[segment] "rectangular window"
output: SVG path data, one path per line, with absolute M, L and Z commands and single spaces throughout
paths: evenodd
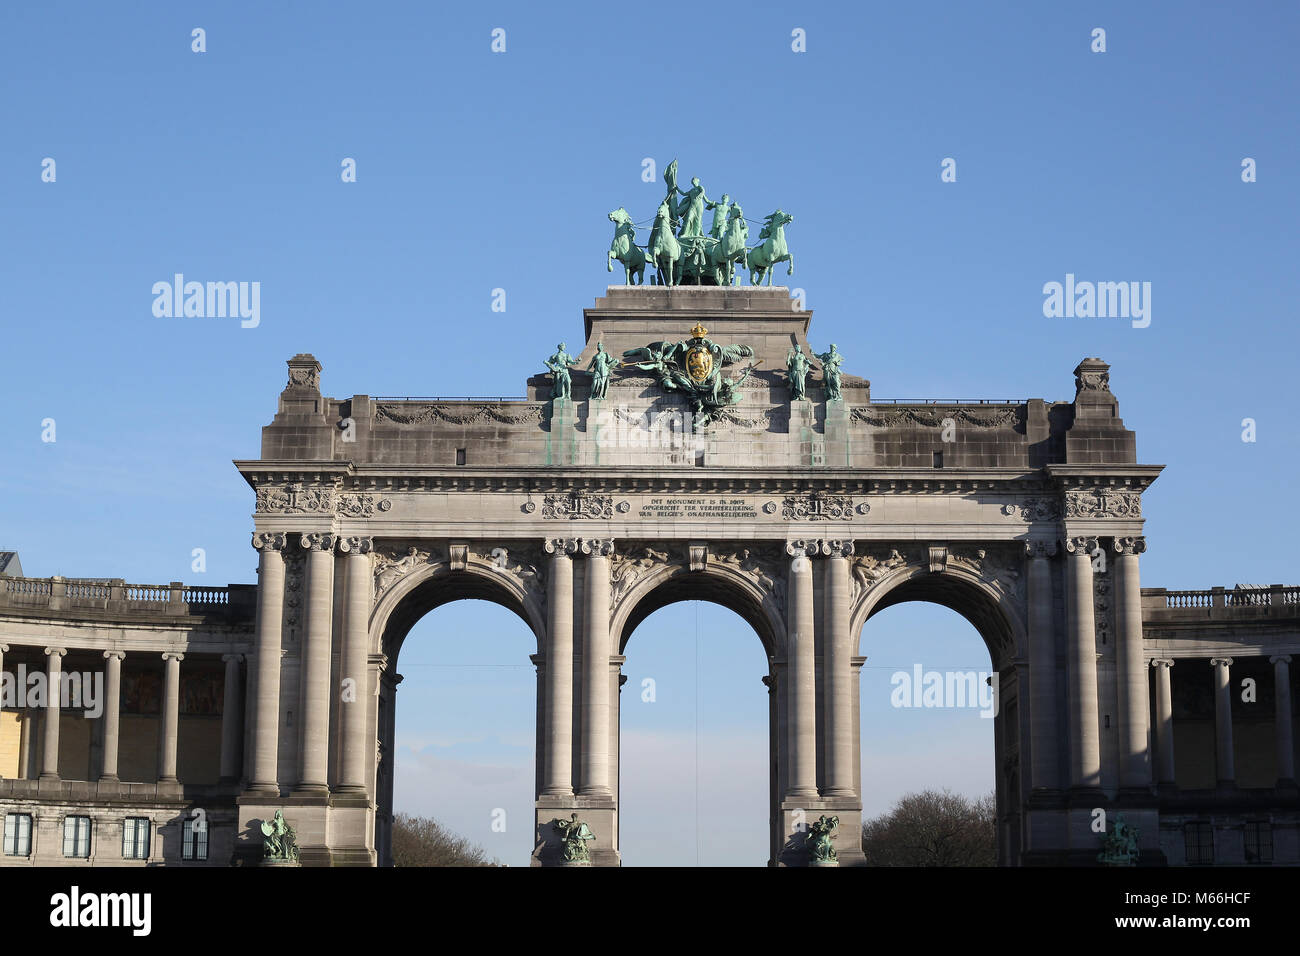
M 149 855 L 151 824 L 149 818 L 137 817 L 131 817 L 124 820 L 123 829 L 122 855 L 124 859 L 147 859 Z
M 933 452 L 933 467 L 940 470 L 943 466 L 943 452 Z
M 461 448 L 456 450 L 456 465 L 466 465 L 466 449 Z
M 195 818 L 194 816 L 183 819 L 182 860 L 206 861 L 208 857 L 208 826 L 204 817 Z
M 5 817 L 3 837 L 3 855 L 24 857 L 31 856 L 31 842 L 32 816 L 28 814 L 8 813 Z
M 1247 822 L 1244 829 L 1245 857 L 1247 863 L 1269 864 L 1273 863 L 1273 852 L 1271 832 L 1271 826 L 1269 822 Z
M 66 816 L 64 820 L 63 841 L 63 855 L 67 858 L 88 858 L 91 823 L 89 816 Z
M 1214 863 L 1213 838 L 1213 829 L 1211 823 L 1201 822 L 1189 822 L 1184 825 L 1184 832 L 1186 863 L 1190 865 L 1208 865 Z

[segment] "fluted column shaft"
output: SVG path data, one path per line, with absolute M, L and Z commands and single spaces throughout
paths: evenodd
M 1144 789 L 1151 786 L 1151 775 L 1148 679 L 1143 648 L 1143 627 L 1138 556 L 1146 550 L 1145 538 L 1115 538 L 1113 548 L 1118 554 L 1115 563 L 1116 638 L 1120 761 L 1120 787 Z
M 259 551 L 259 579 L 256 626 L 256 698 L 254 711 L 252 780 L 249 789 L 269 793 L 278 793 L 278 758 L 283 610 L 285 583 L 285 571 L 283 553 L 286 537 L 282 534 L 259 534 L 254 536 L 254 545 Z
M 61 693 L 61 661 L 66 652 L 65 648 L 46 647 L 44 651 L 47 657 L 47 691 L 43 743 L 41 780 L 59 780 L 59 744 Z
M 573 709 L 573 571 L 571 555 L 576 548 L 576 541 L 569 539 L 549 539 L 544 546 L 549 555 L 547 610 L 548 614 L 544 675 L 545 687 L 545 718 L 543 795 L 573 795 L 572 755 Z
M 826 787 L 823 796 L 854 796 L 859 786 L 854 776 L 853 652 L 849 618 L 851 598 L 849 559 L 854 552 L 854 543 L 850 539 L 821 542 L 821 552 L 826 555 L 824 585 L 825 604 L 823 614 L 826 630 L 824 645 L 824 672 L 827 697 L 825 712 L 825 731 L 828 744 L 826 754 Z
M 1070 786 L 1076 788 L 1097 789 L 1101 786 L 1097 668 L 1092 565 L 1091 553 L 1096 547 L 1096 538 L 1071 538 L 1067 544 L 1068 605 L 1069 613 L 1068 700 L 1070 723 Z
M 1232 690 L 1230 680 L 1230 668 L 1233 662 L 1232 658 L 1216 658 L 1211 660 L 1214 671 L 1216 729 L 1216 755 L 1217 779 L 1220 785 L 1232 785 L 1235 781 L 1235 767 L 1231 705 Z
M 222 725 L 222 740 L 220 762 L 220 779 L 228 783 L 237 780 L 240 775 L 240 744 L 242 736 L 242 706 L 241 665 L 244 655 L 228 654 L 222 657 L 225 667 Z
M 183 653 L 167 652 L 162 655 L 164 664 L 161 739 L 158 779 L 160 783 L 177 783 L 177 757 L 180 685 L 180 664 L 184 657 Z
M 584 599 L 582 710 L 581 794 L 585 796 L 613 796 L 609 775 L 610 760 L 609 743 L 610 662 L 609 627 L 610 555 L 613 549 L 613 541 L 608 539 L 584 539 L 581 546 L 586 558 Z
M 339 790 L 361 794 L 367 791 L 368 768 L 374 745 L 367 740 L 368 712 L 372 697 L 369 678 L 369 620 L 372 591 L 372 561 L 373 539 L 366 537 L 349 537 L 340 544 L 340 550 L 344 551 L 345 581 L 343 634 L 342 685 L 340 696 L 342 747 Z
M 787 637 L 787 702 L 788 750 L 790 769 L 786 798 L 818 797 L 816 782 L 816 721 L 815 676 L 814 593 L 811 562 L 807 556 L 814 552 L 815 542 L 794 541 L 787 544 L 787 552 L 791 558 L 789 566 Z
M 1269 658 L 1274 667 L 1275 695 L 1275 735 L 1277 779 L 1280 784 L 1293 785 L 1295 781 L 1292 703 L 1289 672 L 1290 655 L 1279 655 Z
M 1027 575 L 1030 654 L 1030 724 L 1032 759 L 1031 766 L 1031 786 L 1036 789 L 1059 789 L 1061 785 L 1058 755 L 1059 726 L 1056 675 L 1056 646 L 1053 616 L 1053 596 L 1049 558 L 1057 551 L 1054 543 L 1035 542 L 1026 546 L 1030 560 Z
M 1173 659 L 1153 659 L 1152 664 L 1156 669 L 1156 726 L 1157 748 L 1157 773 L 1158 783 L 1166 786 L 1175 784 L 1174 733 L 1172 723 L 1171 669 L 1174 664 Z
M 109 782 L 118 780 L 118 770 L 120 735 L 120 712 L 121 666 L 125 655 L 125 651 L 106 651 L 102 654 L 106 662 L 106 680 L 103 716 L 104 726 L 101 780 Z
M 307 610 L 306 633 L 301 662 L 301 733 L 299 741 L 299 769 L 297 789 L 305 791 L 327 791 L 329 705 L 330 701 L 331 625 L 334 568 L 333 561 L 334 536 L 326 533 L 313 533 L 301 536 L 301 547 L 307 551 Z

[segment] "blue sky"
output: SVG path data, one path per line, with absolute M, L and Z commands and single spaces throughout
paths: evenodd
M 250 494 L 229 460 L 256 456 L 291 354 L 316 353 L 328 394 L 518 394 L 556 341 L 581 339 L 581 310 L 605 289 L 610 208 L 651 216 L 663 186 L 641 182 L 642 158 L 679 159 L 683 180 L 698 174 L 711 195 L 727 191 L 756 219 L 779 206 L 796 216 L 787 233 L 819 349 L 834 340 L 879 397 L 1070 399 L 1078 359 L 1103 356 L 1142 461 L 1169 466 L 1148 494 L 1144 584 L 1183 587 L 1300 581 L 1289 547 L 1299 520 L 1288 499 L 1299 452 L 1293 405 L 1298 199 L 1296 7 L 1283 3 L 756 5 L 690 8 L 689 14 L 607 4 L 283 4 L 51 3 L 0 8 L 0 307 L 7 414 L 0 416 L 0 546 L 19 549 L 26 572 L 213 584 L 254 581 Z M 727 722 L 668 705 L 627 720 L 654 762 L 652 743 L 671 733 L 766 734 L 762 699 L 725 662 L 762 667 L 756 639 L 724 611 L 709 607 L 729 651 L 700 675 Z M 194 279 L 261 282 L 261 324 L 153 316 L 151 286 L 179 271 Z M 1043 285 L 1065 277 L 1152 283 L 1152 323 L 1043 317 Z M 531 702 L 519 724 L 464 721 L 452 706 L 399 728 L 413 740 L 460 740 L 458 758 L 490 764 L 495 748 L 531 734 Z M 944 611 L 891 610 L 891 654 L 915 662 L 915 641 L 951 641 L 947 656 L 987 662 L 973 629 Z M 694 681 L 693 606 L 666 609 L 642 626 L 647 666 Z M 765 852 L 761 817 L 756 832 L 717 851 L 733 860 Z M 900 769 L 887 784 L 900 793 L 924 781 L 922 769 Z M 344 157 L 357 160 L 357 183 L 339 181 Z M 957 160 L 957 182 L 939 181 L 943 158 Z M 490 312 L 492 289 L 507 290 L 507 312 Z M 192 28 L 206 29 L 207 53 L 191 52 Z M 1258 182 L 1241 182 L 1242 158 L 1257 161 Z M 1107 52 L 1090 52 L 1093 28 L 1106 29 Z M 506 53 L 491 53 L 491 30 L 506 30 Z M 937 766 L 961 750 L 932 742 Z M 791 51 L 792 29 L 806 30 L 806 53 Z M 1242 442 L 1242 419 L 1256 419 L 1257 441 Z M 206 573 L 190 570 L 196 547 L 206 549 Z M 41 182 L 44 158 L 56 160 L 56 182 Z M 56 442 L 40 441 L 45 418 L 56 420 Z M 992 784 L 987 780 L 951 781 L 971 793 Z M 648 807 L 664 834 L 676 824 Z

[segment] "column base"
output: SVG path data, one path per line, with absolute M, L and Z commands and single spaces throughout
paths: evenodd
M 279 797 L 281 791 L 279 785 L 275 783 L 250 783 L 244 791 L 244 794 L 253 797 Z

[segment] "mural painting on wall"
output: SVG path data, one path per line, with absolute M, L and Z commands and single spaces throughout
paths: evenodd
M 121 678 L 121 690 L 122 712 L 129 714 L 159 714 L 161 701 L 161 675 L 153 671 L 124 671 Z

